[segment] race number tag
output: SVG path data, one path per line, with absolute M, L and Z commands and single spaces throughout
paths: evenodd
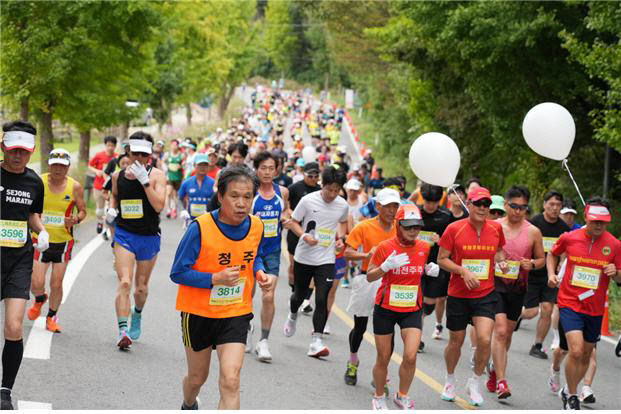
M 558 239 L 557 237 L 543 237 L 543 242 L 544 252 L 547 253 L 549 252 Z
M 425 242 L 431 245 L 432 246 L 435 244 L 432 239 L 432 237 L 434 233 L 433 232 L 425 231 L 420 231 L 418 236 L 417 239 Z
M 44 226 L 47 227 L 61 228 L 64 227 L 65 217 L 64 215 L 55 212 L 49 211 L 44 210 L 42 216 L 42 221 Z
M 217 306 L 222 306 L 242 303 L 243 299 L 243 295 L 245 284 L 245 279 L 240 279 L 238 283 L 234 286 L 214 285 L 211 290 L 210 301 L 210 305 Z
M 600 278 L 601 270 L 592 268 L 579 266 L 575 266 L 573 270 L 572 278 L 570 283 L 574 286 L 590 289 L 597 290 Z
M 0 220 L 0 246 L 5 247 L 22 247 L 27 241 L 27 221 Z
M 335 231 L 330 229 L 322 228 L 318 228 L 316 232 L 318 242 L 320 242 L 318 244 L 323 247 L 329 247 L 332 242 L 334 238 Z
M 417 303 L 418 291 L 418 285 L 390 285 L 390 294 L 389 305 L 396 307 L 415 307 Z
M 172 163 L 168 165 L 168 171 L 172 172 L 176 172 L 179 171 L 180 167 L 180 164 L 174 163 Z
M 206 205 L 204 204 L 196 204 L 192 203 L 194 204 L 190 204 L 190 213 L 192 217 L 197 217 L 201 215 L 206 213 Z
M 143 217 L 143 210 L 142 199 L 136 200 L 121 200 L 121 217 L 124 219 L 138 219 Z
M 508 267 L 507 273 L 503 273 L 498 263 L 496 263 L 495 268 L 495 276 L 508 279 L 517 280 L 520 268 L 520 261 L 512 261 L 506 260 Z
M 488 259 L 462 259 L 462 266 L 467 269 L 475 275 L 478 280 L 486 280 L 489 278 L 489 274 L 490 260 Z
M 279 222 L 277 218 L 273 218 L 271 219 L 264 219 L 262 220 L 264 225 L 264 237 L 269 238 L 273 238 L 278 236 L 278 224 Z

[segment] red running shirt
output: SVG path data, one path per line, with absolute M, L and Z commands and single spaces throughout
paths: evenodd
M 105 168 L 109 161 L 119 156 L 115 153 L 113 155 L 109 155 L 104 151 L 100 151 L 94 155 L 92 159 L 90 160 L 88 165 L 93 167 L 99 170 L 103 170 Z M 100 177 L 96 176 L 94 182 L 94 188 L 98 190 L 102 190 L 105 179 L 105 177 Z
M 603 233 L 600 237 L 594 240 L 586 234 L 586 229 L 582 228 L 571 232 L 562 234 L 550 251 L 554 256 L 559 256 L 564 253 L 567 255 L 567 266 L 559 289 L 557 301 L 559 308 L 569 308 L 576 312 L 594 316 L 600 316 L 604 314 L 606 292 L 609 284 L 610 278 L 604 274 L 603 268 L 613 262 L 617 268 L 621 270 L 621 242 L 608 232 Z
M 410 261 L 408 265 L 389 271 L 383 275 L 381 285 L 376 294 L 375 304 L 383 308 L 397 312 L 412 312 L 420 310 L 422 305 L 422 293 L 421 280 L 430 250 L 430 245 L 422 241 L 418 241 L 412 246 L 402 246 L 396 236 L 380 243 L 370 261 L 376 266 L 380 266 L 389 255 L 394 251 L 398 254 L 407 253 Z
M 472 291 L 468 289 L 461 275 L 452 273 L 449 284 L 448 295 L 453 297 L 464 298 L 478 298 L 483 297 L 494 291 L 495 255 L 505 244 L 505 239 L 502 227 L 499 223 L 490 220 L 486 220 L 479 236 L 476 229 L 471 223 L 469 217 L 449 224 L 439 242 L 439 246 L 451 252 L 450 257 L 453 262 L 460 266 L 466 267 L 476 275 L 481 285 Z

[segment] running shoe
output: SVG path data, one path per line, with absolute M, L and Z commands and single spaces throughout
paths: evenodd
M 621 335 L 620 335 L 616 346 L 615 349 L 615 354 L 617 357 L 621 357 Z
M 498 399 L 505 399 L 511 396 L 511 393 L 507 383 L 506 380 L 502 380 L 498 382 L 498 386 L 497 387 L 496 392 Z
M 250 323 L 250 327 L 247 333 L 247 338 L 246 342 L 245 351 L 247 353 L 251 353 L 253 348 L 252 343 L 253 345 L 253 337 L 254 327 L 252 323 Z
M 331 329 L 328 323 L 326 321 L 326 323 L 324 327 L 323 333 L 326 335 L 330 335 L 331 333 Z
M 0 410 L 14 410 L 14 408 L 12 404 L 11 394 L 11 390 L 7 389 L 3 389 L 1 390 L 0 391 Z
M 267 339 L 261 339 L 257 344 L 254 350 L 255 354 L 259 360 L 259 361 L 264 362 L 271 362 L 272 360 L 272 356 L 269 350 L 268 343 Z
M 577 395 L 573 395 L 568 398 L 568 402 L 567 404 L 568 408 L 566 409 L 571 410 L 580 410 L 580 402 Z
M 128 335 L 126 331 L 121 331 L 118 338 L 117 345 L 118 346 L 120 350 L 127 350 L 131 347 L 132 343 L 131 339 Z
M 481 406 L 483 403 L 483 398 L 480 393 L 479 386 L 478 382 L 470 378 L 467 383 L 466 388 L 466 392 L 468 397 L 468 401 L 471 405 L 476 406 Z
M 307 354 L 308 356 L 317 358 L 324 357 L 329 355 L 329 348 L 324 345 L 320 336 L 314 336 L 309 346 L 309 350 Z
M 445 401 L 455 401 L 456 397 L 455 388 L 453 384 L 449 383 L 445 383 L 443 391 L 441 395 L 441 399 Z
M 102 233 L 102 236 L 105 241 L 108 241 L 109 239 L 108 230 L 104 230 Z
M 354 364 L 349 361 L 347 363 L 347 367 L 346 372 L 344 378 L 346 384 L 349 385 L 355 386 L 357 382 L 357 376 L 358 364 Z
M 384 395 L 390 395 L 389 384 L 391 379 L 387 378 L 386 381 L 384 388 Z M 371 387 L 374 389 L 376 388 L 374 379 L 372 377 L 371 383 Z
M 404 410 L 414 410 L 414 402 L 408 395 L 402 396 L 401 396 L 398 391 L 395 395 L 393 400 L 395 404 L 399 409 Z
M 199 410 L 199 406 L 200 402 L 199 398 L 197 396 L 195 403 L 191 406 L 187 406 L 184 401 L 182 404 L 181 409 L 182 410 Z
M 548 359 L 548 355 L 540 348 L 535 345 L 533 345 L 530 350 L 529 355 L 535 357 L 539 359 L 544 359 L 544 360 Z
M 28 311 L 28 316 L 29 320 L 33 320 L 37 319 L 40 315 L 43 304 L 47 301 L 48 297 L 49 296 L 45 293 L 44 292 L 45 300 L 42 302 L 37 302 L 35 301 L 32 306 Z
M 350 288 L 350 284 L 349 280 L 344 278 L 343 280 L 342 278 L 341 286 L 344 288 Z
M 284 328 L 284 335 L 287 337 L 291 337 L 295 334 L 296 330 L 296 326 L 297 320 L 292 319 L 291 317 L 291 313 L 290 312 L 285 323 Z
M 554 393 L 558 393 L 560 388 L 560 370 L 558 371 L 554 371 L 552 367 L 550 367 L 550 375 L 548 379 L 548 385 L 550 390 Z
M 418 348 L 417 353 L 424 353 L 425 343 L 421 340 Z
M 97 223 L 97 228 L 96 230 L 97 234 L 101 234 L 103 230 L 103 223 Z
M 432 335 L 432 339 L 436 339 L 437 340 L 441 339 L 442 332 L 443 330 L 443 326 L 440 324 L 436 324 L 435 329 Z
M 562 402 L 563 406 L 563 410 L 567 410 L 568 404 L 568 395 L 565 390 L 565 387 L 562 387 L 559 392 L 558 395 Z
M 138 340 L 141 334 L 141 313 L 139 313 L 134 310 L 133 312 L 132 310 L 131 320 L 131 324 L 129 332 L 129 337 L 130 337 L 132 341 Z
M 596 400 L 593 391 L 591 387 L 587 385 L 583 385 L 581 393 L 579 398 L 580 402 L 587 404 L 592 404 L 596 402 Z
M 309 316 L 313 313 L 313 308 L 311 305 L 309 300 L 305 299 L 303 302 L 301 307 L 302 309 L 303 314 Z
M 496 392 L 497 390 L 497 378 L 496 373 L 494 369 L 490 369 L 489 365 L 487 371 L 488 376 L 488 380 L 486 382 L 486 387 L 489 392 Z
M 373 397 L 372 402 L 372 409 L 375 410 L 388 410 L 387 402 L 386 400 L 386 396 L 384 395 L 379 397 L 375 396 Z
M 57 316 L 53 316 L 55 317 L 47 317 L 46 320 L 46 329 L 54 333 L 61 333 L 61 329 L 59 325 L 57 324 L 58 320 Z

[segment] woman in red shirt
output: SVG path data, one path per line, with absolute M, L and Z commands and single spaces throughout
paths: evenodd
M 367 276 L 369 283 L 382 278 L 382 282 L 376 296 L 373 318 L 373 326 L 377 351 L 377 357 L 373 372 L 376 390 L 372 403 L 373 409 L 388 409 L 384 389 L 387 377 L 387 369 L 392 351 L 392 340 L 395 324 L 399 324 L 404 345 L 403 360 L 399 369 L 400 380 L 399 389 L 393 400 L 399 408 L 409 410 L 414 409 L 414 401 L 407 395 L 416 370 L 416 356 L 420 344 L 422 324 L 422 296 L 421 281 L 430 248 L 426 242 L 416 240 L 424 224 L 420 211 L 415 205 L 401 205 L 396 215 L 397 227 L 396 236 L 380 243 L 372 257 Z

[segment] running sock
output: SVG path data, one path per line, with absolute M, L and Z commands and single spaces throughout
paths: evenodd
M 21 339 L 14 341 L 6 339 L 5 342 L 2 354 L 2 380 L 1 387 L 7 389 L 12 389 L 23 357 L 23 340 Z
M 305 299 L 310 301 L 310 299 L 313 293 L 314 289 L 315 288 L 309 288 L 307 292 L 307 294 L 305 298 Z
M 448 374 L 447 372 L 446 377 L 446 383 L 453 385 L 455 384 L 455 378 L 454 374 Z
M 296 313 L 290 312 L 289 315 L 290 319 L 295 320 L 297 320 L 297 315 L 298 317 L 297 311 Z
M 52 319 L 55 315 L 56 317 L 57 310 L 54 310 L 50 308 L 48 311 L 47 317 L 52 317 Z
M 183 410 L 196 410 L 197 408 L 198 403 L 196 400 L 195 403 L 193 405 L 189 406 L 183 400 L 182 409 Z
M 399 398 L 400 397 L 402 398 L 407 396 L 407 393 L 403 393 L 400 391 L 398 391 Z
M 260 340 L 267 340 L 269 336 L 270 330 L 271 329 L 263 329 L 262 327 L 261 332 L 261 336 Z
M 37 303 L 41 303 L 45 302 L 46 298 L 45 294 L 37 296 L 35 296 L 35 300 Z
M 353 364 L 354 365 L 358 366 L 359 364 L 359 360 L 357 356 L 357 353 L 350 353 L 350 355 L 349 362 Z
M 128 318 L 126 317 L 119 317 L 118 320 L 118 324 L 119 330 L 120 332 L 125 331 L 127 331 L 128 325 Z
M 135 306 L 134 309 L 134 310 L 137 314 L 141 314 L 141 313 L 143 309 L 139 309 L 139 308 Z

